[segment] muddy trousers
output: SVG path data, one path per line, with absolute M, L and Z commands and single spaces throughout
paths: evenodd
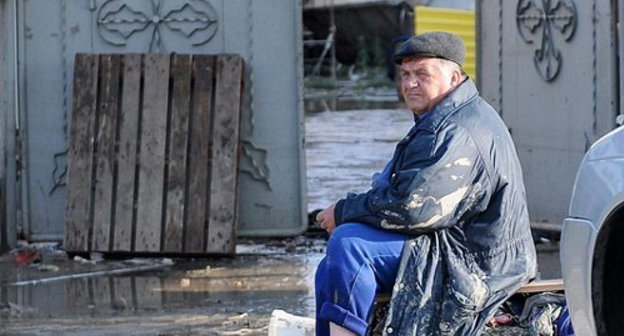
M 360 335 L 366 335 L 376 294 L 391 293 L 400 263 L 402 249 L 407 236 L 377 229 L 363 224 L 355 223 L 346 223 L 339 226 L 332 234 L 329 239 L 325 258 L 320 263 L 316 272 L 315 283 L 316 305 L 316 336 L 329 336 L 329 325 L 330 321 Z

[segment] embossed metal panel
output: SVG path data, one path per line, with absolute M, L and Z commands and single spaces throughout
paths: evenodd
M 0 1 L 0 50 L 2 50 L 2 57 L 0 57 L 0 154 L 3 158 L 0 158 L 0 191 L 2 199 L 0 206 L 4 211 L 0 210 L 0 250 L 15 247 L 16 243 L 17 216 L 16 183 L 17 178 L 15 157 L 16 151 L 16 143 L 15 130 L 17 119 L 17 102 L 16 98 L 18 84 L 16 64 L 17 60 L 16 27 L 16 16 L 17 10 L 15 1 L 6 1 Z
M 247 66 L 241 133 L 242 144 L 241 173 L 239 188 L 239 226 L 237 231 L 241 235 L 293 235 L 305 230 L 305 185 L 302 130 L 303 126 L 301 47 L 301 5 L 299 1 L 263 0 L 89 0 L 81 1 L 59 0 L 19 0 L 18 15 L 22 132 L 23 177 L 22 192 L 24 208 L 23 219 L 27 236 L 33 240 L 60 239 L 62 235 L 66 189 L 68 130 L 72 97 L 73 59 L 76 52 L 113 53 L 165 53 L 210 54 L 230 53 L 242 55 Z
M 501 114 L 513 136 L 523 169 L 531 218 L 533 222 L 561 223 L 567 212 L 577 168 L 585 152 L 594 141 L 614 128 L 618 105 L 616 53 L 616 14 L 612 7 L 613 1 L 603 0 L 522 0 L 506 1 L 477 1 L 478 21 L 478 76 L 481 93 Z

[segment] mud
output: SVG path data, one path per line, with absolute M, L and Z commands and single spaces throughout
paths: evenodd
M 27 274 L 29 278 L 37 277 L 37 265 L 15 266 L 10 258 L 5 258 L 0 265 L 1 270 L 13 269 L 12 273 L 3 271 L 0 290 L 0 335 L 266 335 L 271 311 L 281 309 L 303 316 L 312 316 L 314 311 L 314 296 L 311 285 L 314 272 L 321 257 L 325 240 L 316 238 L 301 239 L 282 242 L 246 243 L 239 244 L 236 258 L 214 259 L 173 259 L 173 265 L 158 270 L 118 276 L 102 276 L 53 281 L 32 285 L 13 285 Z M 120 262 L 107 260 L 94 265 L 68 260 L 54 263 L 61 269 L 57 273 L 77 272 L 84 274 L 98 270 L 120 268 Z

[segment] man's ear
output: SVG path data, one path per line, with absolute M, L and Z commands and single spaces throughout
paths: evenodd
M 452 86 L 456 86 L 456 85 L 460 84 L 461 80 L 461 76 L 462 78 L 460 71 L 454 70 L 453 72 L 452 70 L 451 84 Z

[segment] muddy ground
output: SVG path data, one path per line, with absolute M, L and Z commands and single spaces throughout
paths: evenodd
M 101 256 L 93 255 L 92 262 L 67 256 L 54 245 L 37 246 L 38 262 L 17 266 L 15 253 L 0 257 L 0 335 L 266 335 L 271 311 L 281 309 L 297 315 L 313 317 L 314 313 L 313 274 L 324 252 L 325 237 L 315 234 L 281 240 L 245 240 L 239 243 L 235 258 L 101 260 Z M 319 95 L 306 103 L 306 141 L 309 211 L 321 208 L 341 197 L 348 191 L 366 191 L 372 174 L 381 169 L 390 156 L 396 143 L 412 125 L 412 115 L 398 104 L 393 89 L 375 91 L 363 99 L 356 100 Z M 545 242 L 538 245 L 541 278 L 560 278 L 557 244 Z M 117 275 L 107 273 L 119 269 L 128 271 Z M 99 272 L 100 276 L 87 276 Z

